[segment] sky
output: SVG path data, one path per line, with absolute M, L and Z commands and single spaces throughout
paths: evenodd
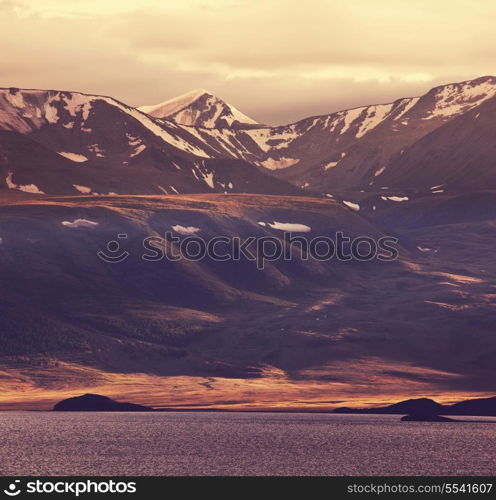
M 279 124 L 360 105 L 391 101 L 397 98 L 422 94 L 435 85 L 496 73 L 496 2 L 490 0 L 270 0 L 0 0 L 0 87 L 10 87 L 70 90 L 109 95 L 134 106 L 155 104 L 197 88 L 205 88 L 261 123 Z

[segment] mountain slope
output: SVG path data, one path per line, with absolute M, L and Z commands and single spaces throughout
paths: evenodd
M 266 155 L 276 165 L 281 158 L 290 159 L 293 163 L 290 167 L 276 171 L 278 175 L 295 183 L 313 189 L 320 185 L 324 190 L 348 189 L 352 188 L 359 189 L 387 186 L 378 176 L 387 170 L 393 158 L 415 142 L 439 127 L 482 104 L 496 94 L 496 77 L 484 77 L 476 80 L 436 87 L 420 98 L 401 99 L 391 104 L 364 107 L 306 120 L 289 126 L 284 130 L 275 132 L 285 137 L 269 148 Z M 274 137 L 273 132 L 268 137 Z
M 13 132 L 0 130 L 0 188 L 22 191 L 37 194 L 62 195 L 78 194 L 87 195 L 105 194 L 109 195 L 124 194 L 166 194 L 214 192 L 254 192 L 288 194 L 299 194 L 299 190 L 294 186 L 283 181 L 268 176 L 253 166 L 240 160 L 205 159 L 199 160 L 170 156 L 158 147 L 149 147 L 138 156 L 132 157 L 124 164 L 120 162 L 113 163 L 113 158 L 98 161 L 86 158 L 82 161 L 77 153 L 57 153 L 28 136 Z
M 234 107 L 230 105 L 203 89 L 198 89 L 191 92 L 155 105 L 149 106 L 143 106 L 137 109 L 156 118 L 168 119 L 172 120 L 181 125 L 209 128 L 220 128 L 237 127 L 245 125 L 256 125 L 256 122 L 242 113 Z
M 472 110 L 456 118 L 423 137 L 392 161 L 390 167 L 379 177 L 381 184 L 392 187 L 427 190 L 434 188 L 439 192 L 447 189 L 462 190 L 494 189 L 496 185 L 496 143 L 494 139 L 496 135 L 496 98 L 491 98 Z
M 342 230 L 349 237 L 366 236 L 376 239 L 385 233 L 381 228 L 332 200 L 261 195 L 97 196 L 42 197 L 7 189 L 0 196 L 0 271 L 4 285 L 0 290 L 0 363 L 3 387 L 27 387 L 20 398 L 49 383 L 51 389 L 91 385 L 115 373 L 136 381 L 141 374 L 175 377 L 164 391 L 164 379 L 156 379 L 156 388 L 163 387 L 158 400 L 165 405 L 185 388 L 183 376 L 204 377 L 203 382 L 216 386 L 228 377 L 241 388 L 247 379 L 260 381 L 250 397 L 255 398 L 268 383 L 272 393 L 269 402 L 282 399 L 274 379 L 284 386 L 303 385 L 288 404 L 305 407 L 316 390 L 323 405 L 335 401 L 395 393 L 412 395 L 494 391 L 495 317 L 494 287 L 496 273 L 491 251 L 496 241 L 495 228 L 475 229 L 484 237 L 460 239 L 460 228 L 440 227 L 409 235 L 415 242 L 430 239 L 439 253 L 427 256 L 401 246 L 400 259 L 388 262 L 322 261 L 306 260 L 296 251 L 293 259 L 268 262 L 262 271 L 250 260 L 144 260 L 143 238 L 152 236 L 160 240 L 168 230 L 183 239 L 183 228 L 194 228 L 199 237 L 283 236 L 274 221 L 309 226 L 308 237 L 331 236 Z M 120 250 L 130 252 L 126 260 L 118 264 L 105 262 L 96 255 L 121 233 L 128 237 L 119 240 Z M 214 392 L 205 385 L 188 402 L 211 404 Z M 221 398 L 225 405 L 244 404 L 235 390 L 230 398 Z
M 220 158 L 221 154 L 186 128 L 166 120 L 158 120 L 108 97 L 68 92 L 8 89 L 0 89 L 0 131 L 5 131 L 0 137 L 0 148 L 4 153 L 0 158 L 1 184 L 16 190 L 20 186 L 44 186 L 40 191 L 49 194 L 93 193 L 148 194 L 190 192 L 229 191 L 238 192 L 238 186 L 247 192 L 282 192 L 286 186 L 285 194 L 295 194 L 295 187 L 272 178 L 246 162 L 237 162 L 237 168 L 227 173 L 222 162 L 222 183 L 233 188 L 224 188 L 215 182 L 215 161 L 210 161 L 207 169 L 201 160 Z M 37 143 L 29 146 L 29 140 Z M 15 134 L 24 136 L 15 138 Z

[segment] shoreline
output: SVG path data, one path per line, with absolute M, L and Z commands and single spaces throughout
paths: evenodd
M 395 416 L 400 417 L 409 415 L 406 413 L 384 413 L 362 412 L 353 412 L 347 413 L 316 410 L 287 410 L 267 409 L 263 410 L 259 409 L 248 410 L 212 409 L 156 409 L 144 411 L 129 410 L 121 411 L 106 410 L 108 411 L 95 410 L 59 411 L 49 410 L 38 410 L 34 409 L 28 410 L 0 410 L 0 413 L 33 413 L 66 414 L 83 414 L 87 413 L 98 414 L 103 413 L 107 414 L 111 413 L 120 414 L 124 413 L 143 414 L 172 413 L 213 413 L 236 414 L 288 414 L 292 415 L 303 414 L 329 415 L 338 416 L 348 416 L 352 415 L 363 416 Z M 464 418 L 484 418 L 495 419 L 494 423 L 496 423 L 496 415 L 479 415 L 445 414 L 441 413 L 439 416 L 444 416 Z M 492 421 L 456 420 L 454 418 L 453 422 L 488 423 L 493 423 Z

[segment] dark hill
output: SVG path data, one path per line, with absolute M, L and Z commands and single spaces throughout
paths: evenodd
M 443 408 L 443 406 L 432 400 L 427 398 L 421 398 L 419 399 L 412 399 L 404 401 L 382 408 L 377 408 L 377 413 L 399 414 L 426 413 L 440 413 Z
M 136 404 L 124 402 L 117 402 L 108 397 L 95 394 L 86 394 L 81 396 L 66 399 L 58 403 L 54 406 L 53 411 L 136 411 L 153 411 L 153 408 Z

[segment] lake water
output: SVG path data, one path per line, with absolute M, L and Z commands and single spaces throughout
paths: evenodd
M 399 416 L 252 413 L 179 412 L 169 413 L 60 413 L 38 412 L 0 412 L 0 474 L 5 475 L 494 475 L 496 471 L 496 418 L 476 418 L 485 422 L 443 423 L 405 423 L 399 421 Z

